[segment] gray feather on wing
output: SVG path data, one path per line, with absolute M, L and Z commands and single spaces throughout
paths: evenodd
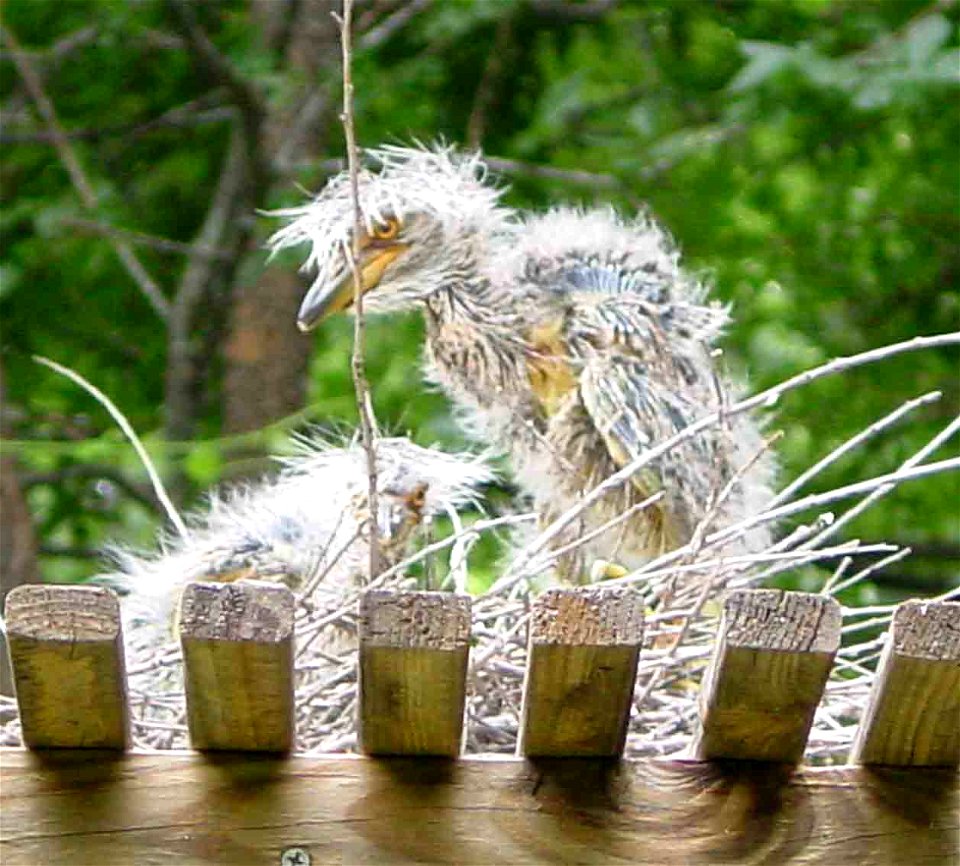
M 661 386 L 646 373 L 643 363 L 627 356 L 619 356 L 610 363 L 609 357 L 604 364 L 594 363 L 586 365 L 581 376 L 580 391 L 584 405 L 618 465 L 623 466 L 652 446 L 676 434 L 693 420 L 690 410 L 679 397 Z

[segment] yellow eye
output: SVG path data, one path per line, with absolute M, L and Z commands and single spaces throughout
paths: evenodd
M 399 229 L 399 223 L 395 220 L 391 220 L 383 225 L 374 226 L 372 233 L 372 237 L 379 240 L 391 240 L 397 236 Z

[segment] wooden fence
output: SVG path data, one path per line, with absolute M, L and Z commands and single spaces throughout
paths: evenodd
M 461 756 L 471 630 L 469 597 L 446 593 L 370 590 L 360 603 L 358 730 L 362 755 L 290 755 L 294 739 L 294 597 L 281 586 L 196 583 L 185 590 L 179 621 L 191 742 L 197 752 L 131 753 L 121 624 L 116 596 L 101 588 L 30 586 L 11 591 L 5 612 L 25 749 L 1 751 L 0 859 L 4 864 L 261 863 L 495 863 L 604 862 L 645 864 L 758 863 L 957 864 L 960 860 L 960 603 L 905 602 L 896 613 L 848 767 L 798 767 L 840 639 L 840 609 L 830 597 L 772 590 L 736 591 L 727 596 L 715 651 L 700 693 L 700 723 L 689 761 L 622 761 L 622 754 L 643 633 L 643 611 L 637 593 L 601 587 L 548 590 L 533 603 L 518 758 Z

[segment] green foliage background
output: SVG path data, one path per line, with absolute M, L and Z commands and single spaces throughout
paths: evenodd
M 712 273 L 717 295 L 732 303 L 736 323 L 726 346 L 727 361 L 760 388 L 824 360 L 922 334 L 956 330 L 960 317 L 958 39 L 957 3 L 908 0 L 767 0 L 556 3 L 533 0 L 437 0 L 375 49 L 358 51 L 355 63 L 357 131 L 362 144 L 442 137 L 460 143 L 479 122 L 485 151 L 506 163 L 509 204 L 539 208 L 558 202 L 609 203 L 629 212 L 645 202 L 676 236 L 689 266 Z M 165 343 L 157 321 L 103 240 L 70 228 L 63 219 L 81 214 L 77 197 L 50 145 L 8 124 L 3 140 L 0 296 L 4 373 L 16 434 L 2 446 L 21 460 L 43 548 L 43 573 L 50 580 L 78 579 L 96 571 L 96 560 L 79 556 L 111 539 L 146 544 L 161 521 L 155 509 L 81 471 L 93 463 L 144 481 L 134 456 L 103 412 L 71 384 L 30 362 L 35 352 L 68 363 L 111 395 L 145 437 L 162 470 L 184 470 L 192 483 L 186 501 L 230 471 L 236 440 L 221 439 L 215 399 L 203 419 L 201 442 L 164 444 L 161 435 Z M 224 122 L 143 130 L 143 124 L 192 99 L 214 99 L 183 51 L 157 48 L 150 35 L 169 26 L 163 3 L 7 0 L 4 21 L 25 47 L 40 52 L 73 30 L 95 25 L 98 38 L 66 59 L 47 83 L 48 91 L 97 187 L 103 221 L 182 242 L 193 238 L 210 199 L 228 134 Z M 943 399 L 817 480 L 821 488 L 889 472 L 952 419 L 960 401 L 957 352 L 930 350 L 819 382 L 783 400 L 770 424 L 786 434 L 779 446 L 786 480 L 900 402 L 930 389 L 943 390 Z M 887 579 L 896 593 L 927 591 L 956 584 L 960 488 L 956 474 L 909 485 L 852 525 L 847 536 L 910 541 L 929 553 Z M 385 424 L 427 442 L 459 443 L 445 400 L 419 383 L 419 321 L 372 323 L 369 359 L 378 415 Z M 305 413 L 243 440 L 263 448 L 281 447 L 287 429 L 308 418 L 323 425 L 355 419 L 348 367 L 349 323 L 333 321 L 317 335 Z M 261 49 L 245 2 L 200 3 L 196 9 L 217 47 L 272 100 L 283 100 L 297 82 Z M 303 166 L 264 205 L 277 207 L 303 198 L 295 182 L 316 190 L 326 177 L 319 163 Z M 139 252 L 156 278 L 171 281 L 184 266 L 184 257 L 145 248 Z M 0 92 L 7 103 L 17 92 L 17 74 L 6 56 L 0 67 Z M 332 135 L 329 158 L 341 156 L 340 137 Z M 257 234 L 262 240 L 273 226 L 261 216 Z

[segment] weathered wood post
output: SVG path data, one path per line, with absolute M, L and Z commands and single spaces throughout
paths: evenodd
M 360 670 L 359 740 L 361 749 L 368 754 L 425 755 L 456 757 L 461 751 L 471 620 L 471 602 L 469 596 L 440 592 L 410 592 L 390 590 L 370 590 L 361 597 L 359 610 Z
M 234 583 L 191 583 L 185 587 L 181 600 L 179 627 L 183 652 L 188 724 L 193 747 L 202 750 L 289 751 L 294 745 L 293 639 L 295 596 L 284 586 L 241 581 Z
M 700 699 L 701 720 L 691 750 L 700 759 L 727 758 L 793 762 L 801 760 L 813 719 L 840 643 L 841 616 L 839 604 L 832 598 L 813 594 L 775 590 L 736 590 L 726 597 L 715 649 L 701 688 Z
M 5 614 L 24 744 L 32 748 L 55 747 L 125 749 L 129 741 L 129 729 L 122 633 L 117 596 L 112 591 L 101 587 L 83 586 L 23 585 L 12 590 L 6 599 Z
M 523 713 L 518 751 L 528 756 L 615 756 L 623 753 L 643 631 L 643 598 L 633 588 L 617 589 L 594 586 L 577 588 L 548 590 L 535 600 L 531 615 L 527 674 L 524 688 Z
M 852 749 L 851 761 L 858 763 L 924 766 L 957 766 L 960 762 L 960 603 L 908 601 L 898 606 L 893 619 L 867 706 Z

